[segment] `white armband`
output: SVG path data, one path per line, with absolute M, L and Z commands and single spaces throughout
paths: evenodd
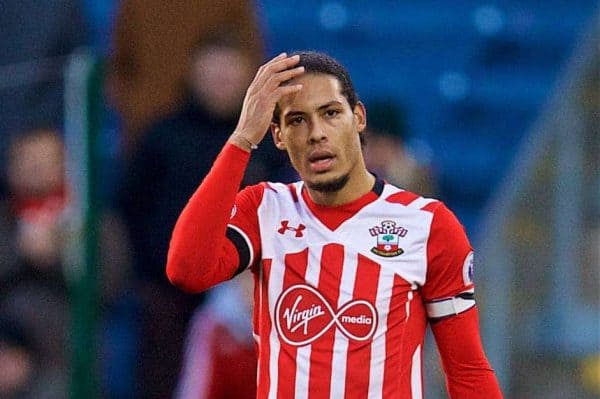
M 475 306 L 474 291 L 470 290 L 462 293 L 454 297 L 440 299 L 425 304 L 428 318 L 433 319 L 459 314 Z

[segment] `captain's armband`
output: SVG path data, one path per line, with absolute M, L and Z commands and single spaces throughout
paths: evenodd
M 475 306 L 474 292 L 472 289 L 461 293 L 453 297 L 444 298 L 425 303 L 427 315 L 429 319 L 437 319 L 462 313 Z

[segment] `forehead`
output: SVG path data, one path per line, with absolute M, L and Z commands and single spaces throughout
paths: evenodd
M 303 84 L 302 89 L 297 93 L 282 97 L 278 103 L 281 110 L 281 116 L 289 112 L 308 112 L 313 111 L 325 104 L 335 101 L 341 102 L 343 104 L 348 104 L 346 99 L 342 93 L 342 89 L 340 81 L 334 76 L 326 74 L 320 74 L 308 73 L 292 80 L 289 84 Z

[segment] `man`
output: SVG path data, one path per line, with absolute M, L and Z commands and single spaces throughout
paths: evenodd
M 319 53 L 304 52 L 290 57 L 283 53 L 260 68 L 246 94 L 238 125 L 209 173 L 182 212 L 173 232 L 166 271 L 171 282 L 186 291 L 201 291 L 250 268 L 255 278 L 254 332 L 258 343 L 258 398 L 422 398 L 421 355 L 426 320 L 430 320 L 444 365 L 451 399 L 494 399 L 502 397 L 495 377 L 483 353 L 478 330 L 478 316 L 473 297 L 472 250 L 461 225 L 442 203 L 407 192 L 379 180 L 366 169 L 359 139 L 366 126 L 366 109 L 356 96 L 347 72 L 336 60 Z M 252 149 L 263 139 L 270 125 L 276 147 L 287 152 L 302 181 L 289 185 L 266 183 L 237 191 Z
M 239 47 L 246 49 L 253 65 L 259 65 L 263 57 L 263 37 L 254 2 L 245 0 L 227 1 L 195 0 L 165 1 L 161 0 L 120 0 L 114 25 L 112 50 L 108 62 L 107 91 L 122 120 L 125 151 L 128 155 L 135 150 L 139 140 L 151 125 L 167 114 L 174 111 L 185 95 L 181 88 L 181 82 L 186 78 L 189 55 L 198 41 L 210 37 L 215 32 L 228 29 L 235 37 Z

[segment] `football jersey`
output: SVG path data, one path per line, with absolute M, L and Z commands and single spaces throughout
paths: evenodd
M 460 313 L 474 306 L 472 275 L 473 259 L 472 250 L 462 227 L 451 212 L 439 201 L 420 197 L 377 179 L 372 191 L 352 203 L 337 207 L 320 206 L 311 200 L 302 182 L 292 184 L 266 183 L 246 188 L 238 194 L 228 227 L 227 236 L 236 246 L 242 268 L 251 268 L 255 278 L 254 332 L 259 352 L 258 377 L 258 398 L 270 399 L 279 398 L 379 398 L 422 399 L 422 349 L 427 318 L 441 318 Z

